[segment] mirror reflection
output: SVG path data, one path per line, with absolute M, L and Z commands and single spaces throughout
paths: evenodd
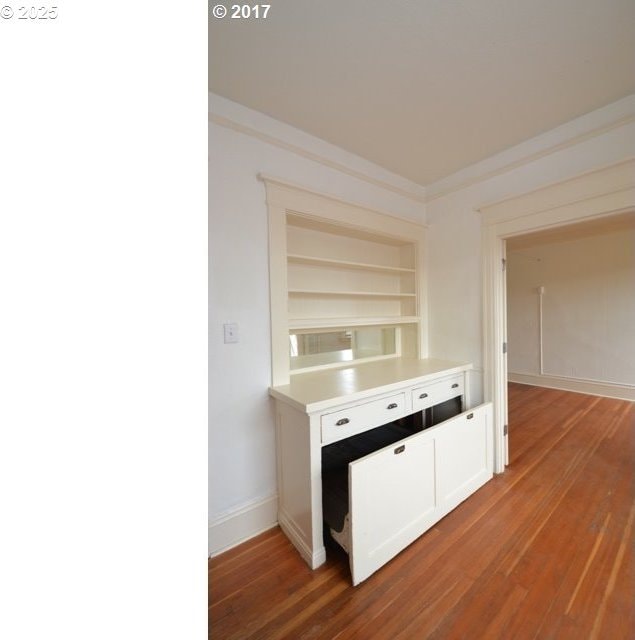
M 346 362 L 366 358 L 387 355 L 394 355 L 396 351 L 396 332 L 394 327 L 386 328 L 368 327 L 364 328 L 315 333 L 289 334 L 290 369 L 293 370 L 333 363 Z

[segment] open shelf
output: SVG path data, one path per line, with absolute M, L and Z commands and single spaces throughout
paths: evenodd
M 289 318 L 289 330 L 323 329 L 321 328 L 347 328 L 353 326 L 375 326 L 379 327 L 384 326 L 390 326 L 402 324 L 417 324 L 420 320 L 419 316 L 386 316 L 382 317 L 345 317 L 323 318 Z
M 274 385 L 288 384 L 291 370 L 296 373 L 310 366 L 296 366 L 301 357 L 351 350 L 355 362 L 371 358 L 399 356 L 409 358 L 424 358 L 426 343 L 422 317 L 425 311 L 424 227 L 417 222 L 264 177 L 269 215 L 269 271 L 270 283 L 272 376 Z M 320 361 L 319 367 L 326 367 L 333 363 Z M 333 336 L 345 331 L 345 337 Z
M 317 266 L 332 267 L 338 267 L 344 269 L 350 269 L 366 271 L 372 271 L 399 274 L 414 274 L 416 270 L 412 268 L 398 267 L 360 262 L 354 262 L 345 260 L 321 258 L 317 257 L 297 254 L 289 254 L 287 257 L 289 263 L 302 264 Z
M 287 316 L 289 330 L 307 332 L 324 329 L 418 325 L 419 273 L 417 269 L 418 246 L 415 239 L 397 238 L 380 233 L 338 225 L 328 221 L 286 212 Z
M 330 297 L 348 297 L 353 298 L 357 297 L 394 299 L 395 298 L 416 298 L 416 294 L 412 293 L 388 292 L 351 291 L 319 290 L 312 290 L 291 289 L 287 292 L 291 296 L 307 296 Z

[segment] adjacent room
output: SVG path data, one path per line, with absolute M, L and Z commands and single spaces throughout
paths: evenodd
M 633 552 L 635 426 L 635 3 L 625 0 L 394 2 L 284 0 L 209 16 L 209 627 L 212 638 L 632 638 L 635 634 Z

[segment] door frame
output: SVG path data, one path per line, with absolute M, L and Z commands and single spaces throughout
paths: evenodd
M 503 262 L 506 238 L 623 213 L 635 209 L 635 158 L 629 158 L 602 168 L 590 171 L 505 200 L 481 206 L 476 209 L 482 216 L 483 295 L 484 400 L 493 402 L 494 438 L 494 473 L 502 473 L 508 461 L 508 440 L 504 430 L 507 423 L 507 389 L 506 356 L 503 352 L 503 343 L 506 338 L 505 282 Z

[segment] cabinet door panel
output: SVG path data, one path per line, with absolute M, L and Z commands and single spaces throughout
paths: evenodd
M 350 565 L 354 585 L 364 580 L 407 546 L 493 476 L 491 404 L 487 403 L 355 461 L 349 464 Z
M 436 441 L 437 463 L 437 479 L 439 506 L 442 512 L 440 516 L 445 515 L 493 476 L 491 419 L 492 415 L 490 403 L 475 408 L 440 424 Z
M 425 531 L 435 520 L 436 507 L 435 486 L 435 445 L 433 439 L 425 432 L 403 440 L 354 462 L 349 465 L 349 507 L 351 527 L 351 549 L 350 560 L 353 584 L 357 584 L 365 579 Z

